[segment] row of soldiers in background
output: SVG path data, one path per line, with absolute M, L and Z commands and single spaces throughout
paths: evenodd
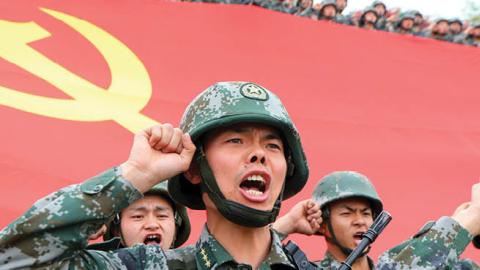
M 182 0 L 180 1 L 202 2 L 236 4 L 250 4 L 259 6 L 273 10 L 309 18 L 316 20 L 325 20 L 348 25 L 357 26 L 363 28 L 407 34 L 473 46 L 480 47 L 480 23 L 471 25 L 457 18 L 451 20 L 440 18 L 432 22 L 418 11 L 412 10 L 403 12 L 399 9 L 388 10 L 386 5 L 381 1 L 375 1 L 369 6 L 362 11 L 356 11 L 346 15 L 343 12 L 347 5 L 347 0 L 324 0 L 319 3 L 314 3 L 313 0 Z

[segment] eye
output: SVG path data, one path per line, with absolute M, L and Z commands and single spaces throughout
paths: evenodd
M 267 148 L 271 149 L 282 150 L 282 146 L 280 144 L 274 143 L 268 143 L 267 146 Z
M 350 212 L 342 212 L 341 211 L 340 216 L 344 216 L 345 217 L 350 215 Z
M 371 215 L 372 217 L 372 214 L 369 210 L 368 212 L 364 212 L 364 216 L 370 217 Z
M 157 218 L 162 219 L 168 219 L 169 217 L 169 215 L 167 214 L 161 214 L 157 215 Z
M 143 219 L 143 215 L 132 215 L 130 218 L 134 220 L 139 220 Z
M 237 144 L 241 144 L 242 142 L 243 141 L 239 138 L 230 138 L 232 139 L 228 139 L 227 142 Z

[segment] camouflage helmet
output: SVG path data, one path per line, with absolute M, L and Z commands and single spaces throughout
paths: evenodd
M 320 205 L 321 209 L 325 209 L 328 205 L 336 201 L 356 197 L 367 199 L 371 204 L 372 211 L 375 217 L 382 212 L 383 208 L 382 202 L 374 187 L 366 176 L 354 171 L 338 171 L 329 174 L 322 178 L 315 188 L 312 196 L 313 200 Z
M 188 215 L 185 207 L 175 202 L 171 197 L 168 192 L 168 181 L 163 181 L 153 187 L 143 195 L 157 195 L 167 200 L 174 208 L 175 227 L 176 229 L 175 233 L 174 242 L 172 245 L 172 248 L 176 248 L 182 245 L 188 238 L 190 234 L 191 227 Z M 105 242 L 117 236 L 116 231 L 118 232 L 120 219 L 117 217 L 107 224 L 107 231 L 103 237 Z
M 308 166 L 298 132 L 281 101 L 275 94 L 260 85 L 249 82 L 233 81 L 235 82 L 219 82 L 212 85 L 201 93 L 188 105 L 180 123 L 180 127 L 184 132 L 188 132 L 197 147 L 197 156 L 201 142 L 201 137 L 207 132 L 220 127 L 224 127 L 243 122 L 264 124 L 275 127 L 281 134 L 286 144 L 288 168 L 283 196 L 284 199 L 290 198 L 303 188 L 308 178 Z M 201 186 L 192 184 L 181 174 L 172 178 L 169 182 L 169 191 L 174 200 L 193 209 L 205 209 L 201 194 Z
M 385 7 L 386 9 L 386 6 L 384 2 L 383 1 L 375 0 L 377 1 L 373 1 L 371 5 L 373 7 L 378 6 L 376 5 L 381 5 Z
M 463 21 L 459 18 L 454 18 L 449 20 L 449 24 L 458 23 L 463 27 Z
M 438 24 L 442 22 L 446 22 L 448 24 L 450 23 L 448 19 L 444 18 L 438 18 L 434 20 L 434 24 Z
M 323 0 L 321 3 L 321 10 L 325 7 L 330 5 L 335 7 L 336 8 L 337 8 L 336 1 L 337 0 Z

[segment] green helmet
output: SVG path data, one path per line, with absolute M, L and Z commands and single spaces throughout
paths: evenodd
M 280 193 L 280 200 L 289 198 L 299 192 L 304 186 L 308 178 L 308 168 L 305 156 L 298 132 L 279 98 L 273 93 L 261 86 L 251 82 L 219 82 L 209 87 L 194 99 L 187 108 L 182 118 L 180 126 L 183 131 L 189 133 L 197 148 L 195 160 L 199 165 L 203 180 L 201 184 L 196 185 L 192 184 L 181 174 L 171 179 L 169 183 L 169 192 L 176 201 L 193 209 L 205 209 L 201 194 L 202 190 L 207 192 L 221 213 L 231 221 L 241 225 L 259 227 L 268 221 L 259 222 L 266 214 L 261 211 L 254 209 L 226 200 L 217 185 L 203 152 L 201 137 L 207 132 L 218 128 L 240 123 L 257 123 L 269 125 L 277 129 L 283 137 L 286 147 L 288 169 L 285 181 L 283 195 Z M 269 222 L 273 222 L 277 215 L 270 215 Z
M 366 198 L 371 204 L 374 217 L 381 213 L 383 209 L 383 204 L 374 187 L 367 177 L 357 172 L 349 171 L 338 171 L 327 175 L 321 179 L 315 188 L 313 194 L 313 200 L 319 204 L 322 209 L 323 209 L 333 202 L 340 200 L 356 197 Z
M 336 0 L 323 0 L 321 3 L 321 9 L 322 11 L 325 7 L 331 5 L 329 6 L 334 6 L 337 10 Z
M 176 234 L 174 238 L 174 243 L 172 244 L 172 248 L 176 248 L 182 245 L 188 238 L 190 234 L 191 227 L 188 215 L 185 207 L 173 201 L 171 197 L 168 192 L 168 181 L 163 181 L 153 187 L 143 195 L 156 195 L 160 196 L 168 201 L 174 208 L 175 225 L 176 229 Z M 107 224 L 107 231 L 103 237 L 105 241 L 107 241 L 113 238 L 118 236 L 119 227 L 120 219 L 117 215 L 112 221 Z

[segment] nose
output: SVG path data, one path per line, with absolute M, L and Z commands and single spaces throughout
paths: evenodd
M 258 163 L 265 164 L 266 161 L 265 152 L 260 145 L 256 144 L 252 147 L 252 149 L 249 155 L 248 161 L 251 163 Z
M 368 219 L 361 214 L 357 214 L 355 217 L 354 222 L 353 220 L 354 225 L 361 226 L 365 226 L 367 222 L 366 219 Z
M 160 227 L 158 222 L 156 218 L 151 216 L 149 216 L 145 221 L 144 228 L 147 230 L 156 230 Z

